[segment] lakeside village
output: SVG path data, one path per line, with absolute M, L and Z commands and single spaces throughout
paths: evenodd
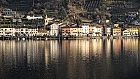
M 128 25 L 124 27 L 119 27 L 120 24 L 119 23 L 113 24 L 109 26 L 105 26 L 100 24 L 92 24 L 89 22 L 83 22 L 79 25 L 75 24 L 67 24 L 60 22 L 59 22 L 53 18 L 48 18 L 47 15 L 45 17 L 41 16 L 22 16 L 19 18 L 14 17 L 14 16 L 16 13 L 16 11 L 11 11 L 13 10 L 8 9 L 3 16 L 1 12 L 0 14 L 0 18 L 4 19 L 0 21 L 0 39 L 4 40 L 5 39 L 86 39 L 103 39 L 108 38 L 112 39 L 117 38 L 139 38 L 140 34 L 140 25 L 138 22 L 134 22 L 135 24 Z M 130 13 L 129 17 L 137 17 L 138 13 L 132 12 L 134 13 Z M 44 23 L 43 26 L 39 26 L 39 23 Z M 106 20 L 106 22 L 109 22 L 109 20 Z M 27 23 L 29 24 L 26 24 Z M 31 23 L 33 24 L 30 24 Z

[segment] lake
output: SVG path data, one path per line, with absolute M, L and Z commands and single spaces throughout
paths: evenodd
M 0 79 L 140 79 L 140 39 L 91 39 L 89 40 L 45 40 L 47 41 L 41 40 L 19 40 L 21 41 L 13 40 L 0 40 Z

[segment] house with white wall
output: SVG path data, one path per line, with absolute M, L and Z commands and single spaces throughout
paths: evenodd
M 21 27 L 19 28 L 15 28 L 16 32 L 15 33 L 16 36 L 36 36 L 38 33 L 38 28 L 25 27 Z
M 105 26 L 104 31 L 105 36 L 110 36 L 112 31 L 111 27 L 106 27 Z
M 130 30 L 127 29 L 123 31 L 122 35 L 125 36 L 131 36 L 131 34 Z
M 82 32 L 83 36 L 88 36 L 89 32 L 89 24 L 82 24 L 81 28 L 82 26 Z
M 15 30 L 16 32 L 15 28 L 0 28 L 0 36 L 15 36 Z
M 102 36 L 103 34 L 103 27 L 100 25 L 95 25 L 97 26 L 93 27 L 93 36 Z
M 82 36 L 82 28 L 80 27 L 71 27 L 70 30 L 70 35 L 75 36 Z
M 58 24 L 54 23 L 47 26 L 47 27 L 49 30 L 49 35 L 52 36 L 58 36 L 59 35 L 59 31 L 60 29 Z

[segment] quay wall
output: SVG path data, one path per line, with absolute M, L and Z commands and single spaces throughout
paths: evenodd
M 100 36 L 88 37 L 84 36 L 86 37 L 65 37 L 67 36 L 63 37 L 62 36 L 60 37 L 55 37 L 57 36 L 53 37 L 41 36 L 39 37 L 0 37 L 0 40 L 66 40 L 70 39 L 68 40 L 73 39 L 128 39 L 139 38 L 139 36 L 135 37 L 137 36 L 109 36 L 111 37 L 105 36 Z

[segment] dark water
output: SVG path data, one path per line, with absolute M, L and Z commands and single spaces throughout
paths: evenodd
M 140 40 L 138 39 L 118 39 L 110 40 L 94 39 L 92 40 L 65 40 L 61 41 L 57 40 L 37 41 L 30 40 L 28 41 L 18 41 L 14 40 L 12 41 L 6 40 L 4 41 L 0 40 L 0 79 L 140 79 Z

